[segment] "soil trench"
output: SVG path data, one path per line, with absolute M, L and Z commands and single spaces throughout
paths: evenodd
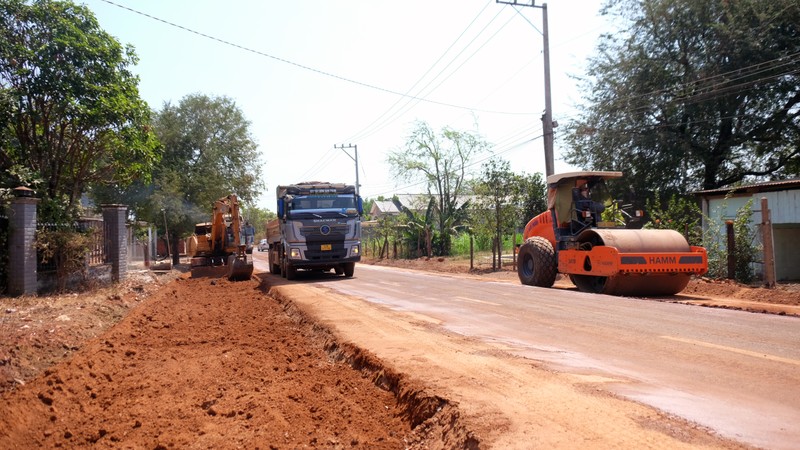
M 5 393 L 0 401 L 0 448 L 304 448 L 470 448 L 476 441 L 459 425 L 457 407 L 412 383 L 365 351 L 337 340 L 328 328 L 315 323 L 290 301 L 278 301 L 265 294 L 257 279 L 234 283 L 226 280 L 192 279 L 185 277 L 167 285 L 136 307 L 117 325 L 35 379 Z
M 50 297 L 0 298 L 0 449 L 55 448 L 389 448 L 393 449 L 562 448 L 748 448 L 686 421 L 610 394 L 602 386 L 610 380 L 552 371 L 532 360 L 512 356 L 504 348 L 445 331 L 428 316 L 402 313 L 330 290 L 262 274 L 247 282 L 190 278 L 172 271 L 162 285 L 131 277 L 122 284 L 86 293 Z M 696 291 L 681 297 L 705 301 L 698 293 L 728 285 L 693 282 Z M 784 297 L 783 305 L 796 309 L 798 292 L 786 290 Z M 485 276 L 502 281 L 516 275 L 505 270 Z M 436 263 L 454 273 L 464 268 Z M 159 278 L 145 270 L 137 276 Z M 741 296 L 751 302 L 761 295 Z M 429 269 L 431 261 L 415 261 Z

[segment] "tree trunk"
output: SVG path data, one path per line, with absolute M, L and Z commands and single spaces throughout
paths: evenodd
M 425 236 L 427 252 L 427 256 L 428 258 L 432 257 L 432 239 L 430 227 L 426 226 L 425 231 Z
M 493 271 L 497 270 L 497 239 L 495 235 L 492 240 L 492 269 Z
M 502 269 L 503 264 L 502 263 L 502 235 L 498 233 L 497 241 L 497 245 L 498 265 L 498 269 Z
M 172 255 L 172 262 L 173 266 L 180 264 L 179 243 L 179 239 L 177 233 L 173 232 L 171 237 Z

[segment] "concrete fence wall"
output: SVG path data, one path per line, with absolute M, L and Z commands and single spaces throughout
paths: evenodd
M 29 197 L 30 190 L 17 188 L 8 216 L 8 253 L 9 257 L 7 275 L 8 294 L 12 296 L 33 295 L 38 294 L 37 253 L 35 243 L 35 239 L 38 222 L 37 217 L 39 199 Z M 128 248 L 127 205 L 102 205 L 104 229 L 104 251 L 106 262 L 110 265 L 111 279 L 116 282 L 123 280 L 127 276 L 128 266 Z

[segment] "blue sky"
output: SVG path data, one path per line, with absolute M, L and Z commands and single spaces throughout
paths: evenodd
M 416 120 L 426 121 L 437 130 L 445 126 L 478 132 L 495 147 L 495 153 L 510 161 L 514 172 L 545 173 L 540 119 L 544 109 L 542 9 L 498 4 L 493 0 L 406 0 L 402 1 L 310 0 L 299 1 L 253 0 L 228 1 L 192 0 L 135 1 L 131 0 L 85 0 L 103 28 L 123 43 L 133 45 L 140 59 L 135 71 L 140 77 L 140 94 L 154 110 L 167 102 L 178 103 L 183 96 L 194 93 L 232 97 L 248 119 L 262 159 L 261 175 L 267 187 L 256 205 L 274 210 L 274 194 L 276 185 L 312 180 L 355 183 L 355 165 L 350 156 L 333 145 L 357 144 L 361 193 L 364 197 L 423 192 L 422 185 L 395 180 L 385 159 L 390 151 L 401 149 Z M 565 124 L 582 98 L 574 77 L 583 76 L 586 59 L 594 51 L 598 35 L 611 29 L 598 13 L 602 0 L 553 0 L 548 2 L 553 112 L 555 120 Z M 556 129 L 555 172 L 574 170 L 561 159 L 562 142 Z M 405 92 L 424 101 L 403 97 Z

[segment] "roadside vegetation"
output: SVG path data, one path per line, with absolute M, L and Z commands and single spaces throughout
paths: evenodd
M 648 227 L 675 227 L 692 243 L 703 243 L 712 257 L 712 275 L 719 276 L 727 258 L 720 244 L 720 230 L 699 231 L 700 218 L 691 192 L 763 180 L 786 179 L 800 175 L 800 42 L 799 38 L 800 4 L 795 0 L 712 2 L 701 0 L 609 0 L 600 13 L 613 17 L 620 30 L 601 38 L 587 68 L 577 117 L 567 119 L 555 138 L 564 161 L 584 170 L 621 170 L 626 176 L 612 192 L 613 198 L 650 212 Z M 13 188 L 27 185 L 41 199 L 39 221 L 54 224 L 69 224 L 103 203 L 129 204 L 131 222 L 148 222 L 161 237 L 169 232 L 173 245 L 192 232 L 193 224 L 206 220 L 212 201 L 234 191 L 245 204 L 245 219 L 258 224 L 271 215 L 251 205 L 264 188 L 261 158 L 248 121 L 234 99 L 199 92 L 154 108 L 139 97 L 139 80 L 132 70 L 139 60 L 132 46 L 122 44 L 102 29 L 88 6 L 60 0 L 0 0 L 0 206 L 7 204 Z M 494 146 L 476 131 L 434 127 L 422 119 L 387 158 L 397 181 L 411 182 L 422 194 L 418 205 L 405 205 L 399 216 L 378 219 L 370 238 L 382 256 L 435 257 L 466 253 L 471 241 L 474 251 L 490 251 L 497 266 L 514 247 L 510 241 L 531 217 L 545 209 L 545 179 L 539 174 L 523 174 L 493 152 Z M 737 279 L 750 280 L 758 246 L 742 211 L 734 221 L 737 240 Z M 39 248 L 51 248 L 56 241 L 41 233 Z M 58 242 L 81 242 L 78 235 Z M 8 259 L 1 249 L 0 263 Z

